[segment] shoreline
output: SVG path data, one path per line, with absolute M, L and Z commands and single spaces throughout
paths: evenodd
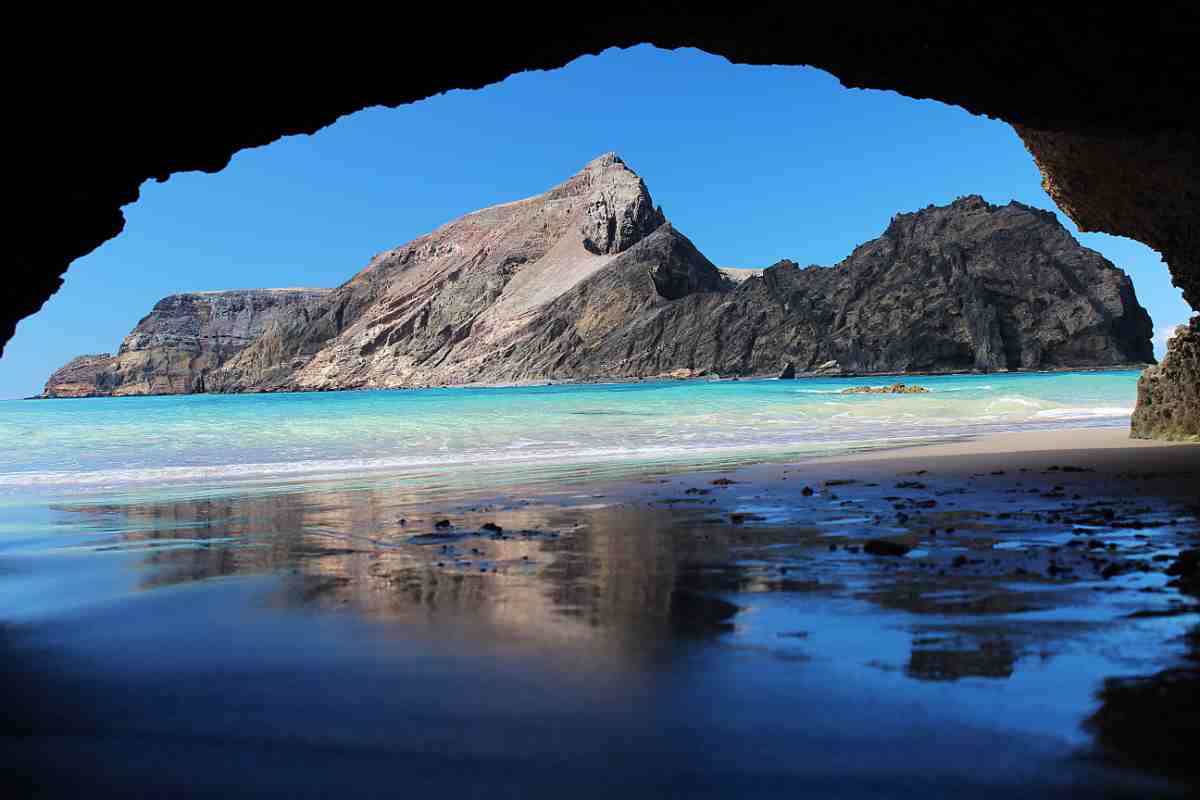
M 621 496 L 630 496 L 649 479 L 673 478 L 686 481 L 699 476 L 735 476 L 752 482 L 775 482 L 782 474 L 841 473 L 864 477 L 923 469 L 960 477 L 981 472 L 1045 470 L 1055 466 L 1085 467 L 1082 477 L 1104 475 L 1116 478 L 1121 471 L 1141 473 L 1194 473 L 1200 485 L 1200 443 L 1134 439 L 1124 427 L 1086 427 L 970 434 L 889 445 L 871 441 L 845 452 L 793 457 L 748 454 L 735 451 L 714 462 L 645 463 L 622 460 L 581 463 L 546 461 L 542 466 L 559 471 L 542 477 L 529 476 L 502 483 L 480 485 L 476 482 L 414 490 L 453 498 L 470 496 L 546 498 L 598 489 Z M 158 479 L 111 484 L 108 477 L 89 483 L 62 484 L 53 496 L 70 503 L 101 495 L 205 492 L 216 491 L 221 495 L 252 494 L 268 486 L 274 491 L 320 491 L 350 483 L 379 486 L 403 479 L 414 470 L 452 471 L 469 465 L 452 463 L 412 465 L 397 464 L 365 466 L 342 470 L 287 471 L 294 462 L 260 464 L 264 471 L 252 474 L 163 477 L 162 471 L 203 469 L 199 467 L 158 467 Z M 478 467 L 488 470 L 535 466 L 542 462 L 499 461 Z M 1185 480 L 1171 496 L 1200 496 Z M 235 465 L 211 465 L 213 471 Z
M 1071 428 L 1067 429 L 992 433 L 939 441 L 789 461 L 764 461 L 742 466 L 663 469 L 645 475 L 566 484 L 561 493 L 577 493 L 588 487 L 631 499 L 649 493 L 647 479 L 672 479 L 693 488 L 711 479 L 730 478 L 753 485 L 770 485 L 782 480 L 821 482 L 849 478 L 859 481 L 919 472 L 955 479 L 1028 473 L 1027 481 L 1052 484 L 1060 480 L 1056 474 L 1082 485 L 1104 484 L 1103 489 L 1109 492 L 1122 485 L 1172 500 L 1200 500 L 1200 443 L 1132 439 L 1127 428 Z M 487 493 L 501 495 L 549 499 L 560 492 L 539 493 L 529 484 Z
M 990 459 L 1002 466 L 1024 460 L 1038 466 L 1073 463 L 1072 459 L 1088 461 L 1093 468 L 1116 466 L 1113 459 L 1126 459 L 1137 462 L 1160 461 L 1183 462 L 1200 459 L 1200 444 L 1187 442 L 1134 439 L 1126 427 L 1081 427 L 1050 430 L 1014 431 L 970 436 L 954 441 L 933 442 L 818 459 L 817 461 L 847 464 L 866 464 L 882 461 L 910 461 L 919 458 L 961 463 L 965 466 L 974 461 Z
M 1018 375 L 1142 371 L 1154 365 L 1149 363 L 1133 363 L 1120 365 L 1064 367 L 994 371 L 963 370 L 935 371 L 864 372 L 829 374 L 799 371 L 793 378 L 782 378 L 776 373 L 720 376 L 702 373 L 683 377 L 673 377 L 668 374 L 642 377 L 539 379 L 505 382 L 470 382 L 453 384 L 398 386 L 353 386 L 334 388 L 267 388 L 236 392 L 208 392 L 48 395 L 42 394 L 9 400 L 59 400 L 140 397 L 168 397 L 205 395 L 222 396 L 244 396 L 264 394 L 300 394 L 379 391 L 411 391 L 457 389 L 500 389 L 554 386 L 619 386 L 658 383 L 668 384 L 694 382 L 717 383 L 769 380 L 799 381 L 804 380 L 842 380 L 897 377 L 908 378 L 916 377 L 995 376 Z
M 5 654 L 24 736 L 10 755 L 39 776 L 56 776 L 66 746 L 56 720 L 87 714 L 115 751 L 70 763 L 117 786 L 147 786 L 121 755 L 149 729 L 178 746 L 153 774 L 166 794 L 209 776 L 226 796 L 236 796 L 243 773 L 218 767 L 246 749 L 240 732 L 252 728 L 274 760 L 312 758 L 293 733 L 301 727 L 321 755 L 321 778 L 345 792 L 368 763 L 393 772 L 397 759 L 416 758 L 444 784 L 459 768 L 429 761 L 427 731 L 449 730 L 456 751 L 478 752 L 524 735 L 559 736 L 565 762 L 624 776 L 660 768 L 681 741 L 689 753 L 713 746 L 710 730 L 691 721 L 699 697 L 717 721 L 750 719 L 736 734 L 749 745 L 731 763 L 755 777 L 772 761 L 823 770 L 832 751 L 880 764 L 878 779 L 899 786 L 915 762 L 933 785 L 957 776 L 955 765 L 991 747 L 1009 759 L 964 779 L 962 795 L 980 796 L 1017 768 L 1021 779 L 999 795 L 1042 796 L 1187 796 L 1199 779 L 1188 761 L 1194 678 L 1180 671 L 1188 652 L 1178 642 L 1200 619 L 1199 591 L 1179 577 L 1186 549 L 1200 547 L 1200 444 L 1132 441 L 1125 428 L 999 433 L 871 452 L 727 468 L 659 469 L 657 473 L 409 493 L 400 485 L 299 485 L 276 494 L 230 493 L 74 503 L 53 508 L 53 526 L 9 550 L 7 565 L 26 580 L 28 601 L 10 607 Z M 653 687 L 653 706 L 688 722 L 663 739 L 640 739 L 647 699 L 638 687 Z M 481 707 L 504 712 L 479 729 L 461 728 L 461 719 Z M 816 696 L 832 721 L 815 730 L 806 713 Z M 337 684 L 337 702 L 312 704 L 329 691 L 331 675 L 357 676 Z M 637 741 L 629 757 L 609 753 L 614 740 Z M 597 719 L 597 710 L 625 702 L 617 716 Z M 528 773 L 565 774 L 541 760 Z M 360 725 L 344 709 L 374 709 Z M 907 715 L 916 708 L 925 724 L 916 734 Z M 179 712 L 162 717 L 160 696 Z M 96 737 L 84 724 L 80 743 Z M 895 758 L 896 742 L 913 743 Z

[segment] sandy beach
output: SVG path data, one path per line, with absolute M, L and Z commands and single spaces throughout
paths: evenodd
M 409 493 L 382 484 L 308 484 L 257 492 L 64 504 L 51 508 L 53 558 L 9 550 L 0 564 L 13 587 L 4 634 L 8 772 L 36 794 L 66 794 L 91 786 L 184 796 L 316 796 L 375 787 L 401 767 L 406 785 L 506 796 L 604 795 L 614 786 L 688 787 L 689 797 L 730 797 L 793 791 L 876 798 L 879 786 L 922 796 L 1183 798 L 1197 786 L 1189 749 L 1195 733 L 1197 586 L 1186 553 L 1200 546 L 1200 446 L 1131 442 L 1121 430 L 1090 429 L 996 435 L 921 447 L 728 470 L 669 470 L 625 480 L 553 480 L 512 488 Z
M 1200 499 L 1200 446 L 1190 443 L 1178 443 L 1132 439 L 1125 429 L 1098 428 L 1005 433 L 966 438 L 960 441 L 869 452 L 807 462 L 813 468 L 838 468 L 903 472 L 912 469 L 929 469 L 966 476 L 982 472 L 1021 470 L 1044 471 L 1053 466 L 1075 466 L 1090 469 L 1085 473 L 1067 473 L 1076 480 L 1117 482 L 1126 479 L 1135 481 L 1136 489 L 1186 498 Z

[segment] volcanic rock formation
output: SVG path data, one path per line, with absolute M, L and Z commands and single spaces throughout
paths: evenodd
M 309 304 L 329 293 L 327 289 L 256 289 L 171 295 L 159 301 L 123 341 L 115 357 L 108 354 L 78 357 L 50 376 L 42 396 L 59 397 L 195 393 L 207 391 L 206 377 L 262 334 L 267 324 L 278 317 L 304 313 Z
M 79 355 L 54 372 L 47 381 L 42 395 L 48 397 L 87 397 L 112 395 L 112 370 L 115 360 L 111 353 Z
M 1161 364 L 1147 369 L 1138 381 L 1138 403 L 1132 418 L 1132 435 L 1136 438 L 1200 441 L 1200 316 L 1193 318 L 1189 326 L 1178 331 L 1168 343 L 1167 352 Z
M 403 246 L 379 255 L 338 289 L 175 295 L 160 302 L 126 339 L 111 366 L 95 368 L 92 388 L 82 365 L 64 367 L 46 386 L 46 396 L 361 388 L 542 380 L 596 380 L 676 375 L 778 375 L 781 364 L 802 372 L 922 372 L 1110 366 L 1152 362 L 1151 323 L 1123 272 L 1073 239 L 1052 214 L 1014 203 L 994 207 L 975 195 L 894 218 L 882 236 L 863 245 L 832 269 L 784 261 L 735 283 L 717 268 L 656 209 L 644 181 L 611 152 L 594 160 L 567 181 L 542 195 L 473 212 Z

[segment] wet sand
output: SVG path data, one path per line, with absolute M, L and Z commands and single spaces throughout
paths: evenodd
M 829 464 L 860 465 L 873 464 L 903 472 L 906 467 L 938 469 L 967 476 L 984 471 L 1031 469 L 1044 470 L 1054 466 L 1086 466 L 1105 479 L 1121 480 L 1123 475 L 1140 481 L 1153 472 L 1163 479 L 1155 484 L 1154 492 L 1200 498 L 1200 451 L 1195 444 L 1130 439 L 1127 430 L 1110 428 L 1004 433 L 954 442 L 874 452 L 828 459 Z
M 1186 748 L 1196 730 L 1197 588 L 1184 553 L 1200 546 L 1200 446 L 1131 442 L 1122 431 L 1084 430 L 1055 434 L 1018 434 L 785 465 L 514 489 L 504 493 L 411 496 L 389 487 L 340 485 L 167 500 L 63 504 L 46 511 L 53 538 L 0 551 L 7 622 L 0 630 L 6 665 L 6 765 L 34 793 L 316 796 L 435 791 L 454 796 L 596 796 L 618 790 L 635 796 L 1048 797 L 1184 797 L 1198 785 Z

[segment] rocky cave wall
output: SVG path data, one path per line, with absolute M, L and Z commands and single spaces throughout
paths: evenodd
M 35 312 L 57 290 L 70 263 L 122 231 L 122 205 L 136 201 L 142 181 L 188 170 L 218 171 L 240 149 L 268 144 L 284 135 L 310 133 L 368 105 L 398 106 L 452 89 L 480 88 L 521 70 L 559 68 L 579 56 L 639 44 L 699 48 L 739 63 L 809 65 L 829 71 L 850 88 L 892 89 L 914 98 L 932 98 L 1013 123 L 1040 167 L 1049 193 L 1082 228 L 1129 236 L 1159 249 L 1192 307 L 1200 307 L 1200 110 L 1200 62 L 1193 57 L 1200 26 L 1200 7 L 1189 3 L 1047 8 L 1033 4 L 956 2 L 824 4 L 749 2 L 731 12 L 711 13 L 677 2 L 618 12 L 562 3 L 551 12 L 512 7 L 466 13 L 458 9 L 411 11 L 394 18 L 367 18 L 342 9 L 312 20 L 290 18 L 285 29 L 276 18 L 208 16 L 157 29 L 106 8 L 95 19 L 32 20 L 4 53 L 11 81 L 9 174 L 19 212 L 10 232 L 9 289 L 0 301 L 0 347 L 12 337 L 17 321 Z

